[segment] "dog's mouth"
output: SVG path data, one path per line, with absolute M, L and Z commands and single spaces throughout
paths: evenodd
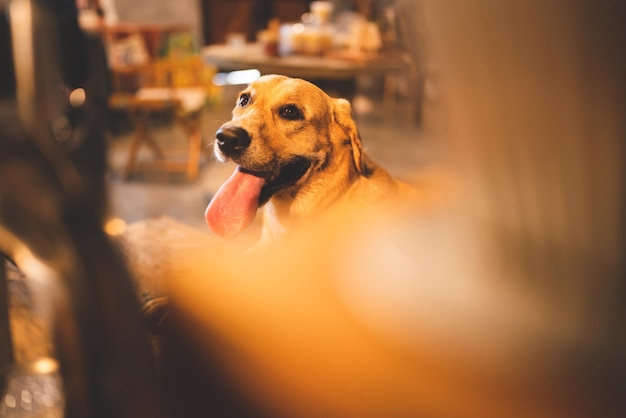
M 253 221 L 258 208 L 264 204 L 274 195 L 280 191 L 294 185 L 304 176 L 311 166 L 311 161 L 299 156 L 289 163 L 282 165 L 278 171 L 257 171 L 238 166 L 230 177 L 220 188 L 207 207 L 205 214 L 205 218 L 212 231 L 221 236 L 228 238 L 235 237 Z
M 265 178 L 266 181 L 261 190 L 259 201 L 259 206 L 261 206 L 267 202 L 274 194 L 295 184 L 301 179 L 311 166 L 311 162 L 303 157 L 299 157 L 294 160 L 282 166 L 276 174 L 260 172 L 259 175 Z M 246 172 L 256 176 L 256 172 L 239 167 L 239 171 Z

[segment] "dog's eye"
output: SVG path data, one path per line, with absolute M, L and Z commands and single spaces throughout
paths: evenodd
M 299 109 L 294 105 L 289 105 L 282 107 L 280 110 L 280 116 L 286 119 L 293 120 L 303 119 L 303 117 Z
M 250 95 L 248 93 L 245 93 L 241 94 L 238 100 L 238 105 L 242 107 L 244 107 L 249 103 L 250 99 Z

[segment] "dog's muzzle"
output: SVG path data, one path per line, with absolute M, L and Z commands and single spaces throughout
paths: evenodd
M 234 126 L 221 126 L 216 133 L 216 141 L 220 151 L 226 156 L 231 157 L 241 154 L 250 145 L 251 139 L 247 131 L 240 127 Z

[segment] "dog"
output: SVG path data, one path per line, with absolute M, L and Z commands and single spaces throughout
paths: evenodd
M 213 153 L 220 162 L 231 161 L 238 165 L 231 176 L 220 188 L 205 210 L 205 220 L 215 234 L 228 238 L 234 238 L 253 221 L 258 208 L 265 205 L 261 241 L 279 238 L 287 233 L 295 221 L 313 217 L 340 203 L 364 205 L 377 201 L 383 197 L 400 193 L 412 193 L 410 185 L 395 180 L 380 166 L 372 161 L 364 150 L 352 113 L 350 102 L 342 98 L 332 98 L 317 86 L 305 80 L 279 75 L 265 75 L 254 81 L 239 94 L 231 119 L 217 130 Z
M 351 225 L 375 224 L 378 218 L 398 219 L 398 212 L 391 213 L 374 203 L 389 202 L 394 206 L 398 201 L 413 203 L 418 196 L 421 205 L 425 204 L 424 195 L 430 194 L 420 187 L 420 192 L 403 182 L 393 179 L 387 171 L 373 161 L 364 150 L 352 113 L 350 101 L 340 98 L 332 98 L 314 84 L 304 80 L 278 75 L 266 75 L 253 82 L 239 94 L 230 120 L 217 129 L 213 152 L 220 162 L 233 161 L 238 165 L 231 176 L 219 189 L 205 210 L 205 218 L 210 228 L 217 236 L 200 233 L 168 219 L 151 220 L 129 228 L 125 238 L 128 257 L 136 276 L 145 280 L 138 280 L 142 295 L 149 295 L 142 308 L 148 329 L 155 334 L 160 333 L 169 310 L 168 298 L 160 287 L 154 291 L 154 283 L 171 281 L 168 277 L 181 277 L 183 260 L 194 259 L 195 271 L 203 271 L 209 258 L 211 269 L 218 269 L 227 260 L 248 260 L 276 249 L 268 243 L 284 245 L 286 234 L 304 253 L 317 254 L 321 249 L 304 249 L 303 240 L 306 236 L 307 247 L 319 243 L 333 242 L 336 236 L 344 234 Z M 215 239 L 221 237 L 234 238 L 252 222 L 261 206 L 264 210 L 261 239 L 250 247 L 229 249 Z M 146 253 L 154 251 L 154 241 L 167 242 L 168 251 L 158 256 L 161 264 L 155 273 L 154 264 L 142 265 Z M 314 218 L 318 221 L 296 227 L 297 223 Z M 210 259 L 206 254 L 207 248 L 211 249 Z

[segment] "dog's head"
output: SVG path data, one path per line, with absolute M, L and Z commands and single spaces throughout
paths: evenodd
M 257 208 L 277 194 L 294 196 L 320 173 L 326 170 L 342 170 L 346 176 L 363 173 L 363 159 L 361 142 L 351 114 L 351 106 L 347 100 L 332 98 L 313 84 L 303 80 L 275 75 L 260 77 L 240 93 L 230 121 L 222 125 L 217 131 L 214 152 L 219 161 L 234 161 L 238 166 L 232 177 L 224 184 L 207 209 L 206 218 L 212 229 L 221 235 L 229 236 L 231 228 L 237 234 L 242 227 L 214 227 L 215 219 L 219 219 L 219 224 L 224 224 L 224 217 L 244 219 L 247 226 Z

